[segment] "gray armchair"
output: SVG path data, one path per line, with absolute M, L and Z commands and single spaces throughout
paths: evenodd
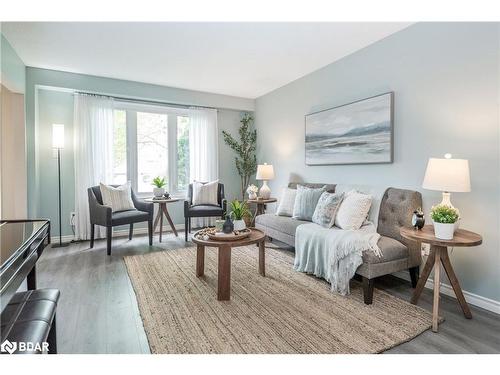
M 218 205 L 193 205 L 193 188 L 192 184 L 189 185 L 188 192 L 188 196 L 184 203 L 185 229 L 185 241 L 189 240 L 188 239 L 188 232 L 191 233 L 191 217 L 219 217 L 223 218 L 227 207 L 227 203 L 225 199 L 224 188 L 224 184 L 218 183 L 217 199 Z
M 152 246 L 153 230 L 153 218 L 154 204 L 145 202 L 138 199 L 133 190 L 131 192 L 135 209 L 131 210 L 112 212 L 111 207 L 103 205 L 101 192 L 99 186 L 88 188 L 88 194 L 90 215 L 91 231 L 90 248 L 94 247 L 94 233 L 95 225 L 106 226 L 107 251 L 107 255 L 111 255 L 112 227 L 124 225 L 130 225 L 129 230 L 129 240 L 132 239 L 133 227 L 134 223 L 147 221 L 148 225 L 149 245 Z M 120 185 L 111 185 L 116 187 Z

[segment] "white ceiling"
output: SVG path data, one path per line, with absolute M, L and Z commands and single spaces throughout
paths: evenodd
M 406 27 L 409 23 L 132 23 L 93 23 L 15 22 L 2 24 L 2 32 L 27 66 L 94 75 L 249 98 L 256 98 L 337 60 Z

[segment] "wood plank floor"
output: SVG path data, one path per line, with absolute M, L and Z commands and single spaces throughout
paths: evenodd
M 123 261 L 123 256 L 183 247 L 187 246 L 181 235 L 177 238 L 171 234 L 167 234 L 160 245 L 156 235 L 153 247 L 147 246 L 147 237 L 138 235 L 131 242 L 126 238 L 113 238 L 113 256 L 106 256 L 104 240 L 96 241 L 94 249 L 89 249 L 89 242 L 72 244 L 65 248 L 47 248 L 37 264 L 38 288 L 53 287 L 61 290 L 61 297 L 57 313 L 58 349 L 60 353 L 149 353 L 149 348 L 139 312 L 134 292 Z M 386 353 L 500 353 L 500 316 L 479 308 L 472 307 L 473 320 L 465 319 L 456 300 L 446 296 L 441 296 L 441 314 L 445 319 L 437 334 L 429 330 L 410 341 L 391 349 Z M 412 290 L 408 282 L 391 276 L 377 279 L 375 286 L 405 300 L 409 300 Z M 425 289 L 418 304 L 431 312 L 432 303 L 432 291 Z

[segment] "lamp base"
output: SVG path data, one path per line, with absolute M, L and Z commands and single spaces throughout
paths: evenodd
M 52 242 L 51 247 L 54 248 L 66 247 L 70 245 L 69 243 L 62 243 L 56 242 L 58 243 L 53 243 Z
M 267 181 L 265 180 L 264 179 L 263 184 L 259 191 L 259 197 L 263 199 L 269 199 L 271 195 L 271 190 L 267 184 Z
M 442 192 L 442 200 L 440 204 L 441 205 L 445 205 L 452 208 L 456 208 L 452 205 L 451 200 L 451 194 L 448 192 Z

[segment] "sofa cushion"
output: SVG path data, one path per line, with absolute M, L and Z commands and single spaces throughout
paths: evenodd
M 401 259 L 404 259 L 408 257 L 408 249 L 405 245 L 398 241 L 389 237 L 381 236 L 377 244 L 379 247 L 383 255 L 379 258 L 371 251 L 364 251 L 362 257 L 364 263 L 369 263 L 371 264 L 388 262 Z
M 278 216 L 274 214 L 263 214 L 257 216 L 255 220 L 257 224 L 268 227 L 292 236 L 295 236 L 295 231 L 298 226 L 304 224 L 311 223 L 308 221 L 297 220 L 289 217 L 282 216 Z

